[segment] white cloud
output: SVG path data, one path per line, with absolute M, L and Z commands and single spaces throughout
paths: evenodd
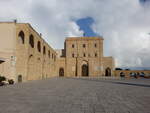
M 74 22 L 70 22 L 69 24 L 71 25 L 68 27 L 68 31 L 66 32 L 66 36 L 71 37 L 79 36 L 83 36 L 83 31 L 78 30 L 80 29 L 78 25 Z
M 81 31 L 79 31 L 79 27 L 76 25 L 75 20 L 85 17 L 92 17 L 95 21 L 92 27 L 96 32 L 104 36 L 105 51 L 105 55 L 113 55 L 116 59 L 118 66 L 145 66 L 150 67 L 149 59 L 150 57 L 150 37 L 148 34 L 150 31 L 150 9 L 149 5 L 141 5 L 138 0 L 81 0 L 80 2 L 75 0 L 23 0 L 25 1 L 19 0 L 0 0 L 0 20 L 12 20 L 16 18 L 21 22 L 28 22 L 32 23 L 32 26 L 36 28 L 39 32 L 41 32 L 50 45 L 55 48 L 63 48 L 63 44 L 65 37 L 70 36 L 80 36 L 84 33 Z

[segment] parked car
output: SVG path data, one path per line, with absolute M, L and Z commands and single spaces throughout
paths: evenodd
M 145 77 L 145 74 L 146 73 L 142 72 L 138 75 L 141 77 Z
M 134 77 L 135 75 L 135 73 L 131 72 L 130 75 L 130 77 Z
M 0 86 L 4 86 L 6 84 L 4 82 L 0 82 Z
M 120 75 L 120 77 L 123 77 L 121 78 L 125 77 L 125 73 L 123 72 L 121 72 Z
M 130 77 L 138 78 L 139 76 L 139 74 L 134 73 L 136 72 L 131 72 L 130 75 Z
M 144 78 L 150 78 L 150 73 L 149 73 L 145 75 Z
M 7 81 L 3 81 L 4 85 L 9 85 L 9 82 Z

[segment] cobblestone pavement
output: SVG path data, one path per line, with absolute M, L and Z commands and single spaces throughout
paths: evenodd
M 0 113 L 150 113 L 150 80 L 146 79 L 114 80 L 110 80 L 112 79 L 107 80 L 90 78 L 91 79 L 85 78 L 53 78 L 45 80 L 28 82 L 27 83 L 17 84 L 12 86 L 8 86 L 0 87 Z

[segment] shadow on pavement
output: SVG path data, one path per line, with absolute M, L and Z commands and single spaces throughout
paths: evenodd
M 82 80 L 89 81 L 102 82 L 107 83 L 120 84 L 124 85 L 133 86 L 146 87 L 150 87 L 150 85 L 148 84 L 141 84 L 128 82 L 115 81 L 109 80 L 105 79 L 107 80 L 100 79 L 96 79 L 84 78 L 67 78 L 70 79 Z M 136 80 L 136 79 L 135 78 L 135 80 Z

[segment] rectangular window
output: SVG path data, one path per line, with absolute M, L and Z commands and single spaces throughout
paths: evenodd
M 98 56 L 96 52 L 95 55 L 96 58 Z
M 96 49 L 97 45 L 95 42 L 95 47 Z
M 83 44 L 83 48 L 87 47 L 86 46 L 86 44 Z
M 73 52 L 72 56 L 74 59 L 75 56 Z
M 74 44 L 72 44 L 72 48 L 74 48 Z
M 83 57 L 86 57 L 86 54 L 84 52 Z

